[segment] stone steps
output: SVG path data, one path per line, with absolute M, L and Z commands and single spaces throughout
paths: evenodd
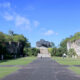
M 37 57 L 51 57 L 51 55 L 49 54 L 43 54 L 39 53 Z

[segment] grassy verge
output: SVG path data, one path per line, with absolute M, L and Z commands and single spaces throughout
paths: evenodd
M 69 69 L 75 72 L 75 73 L 80 75 L 80 67 L 71 67 L 67 68 Z
M 11 60 L 4 61 L 6 60 L 3 61 L 0 61 L 0 65 L 25 65 L 31 63 L 34 59 L 35 61 L 36 57 L 26 57 L 17 59 Z M 0 67 L 0 79 L 12 73 L 13 72 L 14 72 L 19 69 L 21 68 L 17 67 Z
M 35 57 L 23 57 L 25 58 L 21 58 L 12 60 L 8 60 L 4 61 L 6 60 L 0 61 L 0 65 L 25 65 L 31 62 L 37 58 Z
M 80 59 L 67 58 L 63 59 L 62 57 L 54 57 L 51 59 L 53 59 L 59 63 L 65 65 L 80 65 Z
M 12 73 L 13 72 L 14 72 L 20 68 L 17 67 L 0 67 L 0 79 Z

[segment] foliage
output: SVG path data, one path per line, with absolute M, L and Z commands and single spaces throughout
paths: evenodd
M 57 48 L 56 55 L 54 56 L 62 56 L 63 54 L 63 48 L 61 47 L 59 48 Z
M 65 38 L 67 39 L 62 40 L 60 44 L 61 53 L 63 54 L 63 53 L 67 54 L 67 43 L 69 39 L 70 38 Z
M 32 56 L 33 55 L 32 50 L 31 48 L 25 48 L 24 51 L 25 51 L 25 55 L 30 56 Z
M 2 32 L 0 32 L 0 57 L 1 59 L 1 55 L 5 55 L 3 56 L 8 58 L 13 56 L 12 55 L 11 53 L 10 55 L 9 51 L 8 53 L 6 49 L 7 49 L 7 44 L 6 43 L 12 42 L 16 43 L 20 42 L 22 45 L 21 44 L 22 48 L 27 47 L 25 48 L 31 47 L 30 43 L 29 43 L 27 38 L 22 35 L 18 34 L 14 34 L 14 32 L 13 31 L 9 31 L 9 34 L 5 34 Z M 20 56 L 19 55 L 21 54 L 18 54 L 21 52 L 18 52 L 16 55 Z M 23 49 L 22 52 L 23 54 Z M 14 47 L 14 46 L 13 45 L 13 47 Z M 15 55 L 15 54 L 14 54 L 14 55 Z
M 0 42 L 4 42 L 5 41 L 5 37 L 4 33 L 0 32 Z
M 32 48 L 33 55 L 36 56 L 37 56 L 38 52 L 39 54 L 39 49 L 35 48 Z
M 4 42 L 2 41 L 6 42 L 10 42 L 8 41 L 15 42 L 20 42 L 27 43 L 28 41 L 28 39 L 22 35 L 16 34 L 15 35 L 13 31 L 9 31 L 10 35 L 2 33 L 1 31 L 0 34 L 0 42 Z M 29 47 L 29 44 L 28 45 Z
M 54 48 L 48 48 L 49 53 L 52 53 L 52 49 Z
M 37 56 L 38 52 L 39 54 L 39 49 L 35 48 L 24 48 L 24 54 L 28 56 Z
M 13 37 L 13 41 L 16 42 L 26 42 L 28 40 L 22 35 L 16 35 L 14 36 Z
M 9 42 L 9 41 L 13 42 L 13 36 L 12 36 L 5 34 L 5 42 Z
M 80 39 L 80 32 L 78 32 L 73 35 L 75 36 L 73 36 L 68 40 L 72 42 L 73 42 L 79 39 Z
M 80 32 L 76 32 L 78 33 L 74 34 L 74 36 L 69 40 L 74 41 L 76 41 L 74 40 L 80 39 Z
M 51 56 L 55 56 L 57 51 L 57 48 L 55 47 L 53 48 L 48 48 L 49 53 L 51 53 Z
M 67 39 L 62 40 L 59 46 L 59 48 L 57 48 L 56 56 L 62 56 L 64 53 L 67 54 L 67 43 L 69 39 L 70 38 L 65 38 Z
M 70 57 L 75 56 L 77 55 L 74 49 L 72 48 L 70 49 L 69 50 L 68 54 Z
M 31 48 L 31 43 L 30 42 L 26 42 L 25 45 L 26 48 Z

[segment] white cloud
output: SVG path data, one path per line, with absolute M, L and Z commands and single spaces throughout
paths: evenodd
M 48 31 L 43 34 L 46 35 L 53 35 L 54 33 L 54 31 L 52 30 L 48 30 Z
M 8 13 L 6 13 L 2 16 L 8 21 L 10 21 L 14 19 L 14 16 Z
M 0 8 L 2 8 L 5 9 L 3 12 L 1 12 L 4 19 L 7 21 L 13 21 L 13 24 L 17 28 L 21 29 L 21 30 L 26 30 L 30 32 L 32 29 L 31 25 L 34 25 L 34 27 L 37 27 L 40 23 L 37 20 L 32 22 L 31 24 L 30 19 L 27 18 L 23 16 L 22 16 L 20 14 L 18 14 L 12 10 L 12 8 L 11 8 L 11 3 L 10 2 L 0 3 Z M 32 6 L 29 6 L 30 9 L 34 8 Z M 6 8 L 6 9 L 5 8 Z
M 17 17 L 16 15 L 15 22 L 16 27 L 17 26 L 23 25 L 26 24 L 24 25 L 29 25 L 30 23 L 29 19 L 26 18 L 18 15 Z
M 35 27 L 39 27 L 38 26 L 40 23 L 37 21 L 35 21 L 33 22 Z
M 11 4 L 10 2 L 6 2 L 4 3 L 0 3 L 0 7 L 9 8 L 10 8 Z
M 15 18 L 15 26 L 21 28 L 22 30 L 26 30 L 31 31 L 30 20 L 22 16 L 17 15 Z
M 55 34 L 53 35 L 58 35 L 58 33 L 53 31 L 54 30 L 49 30 L 45 32 L 44 35 L 49 36 Z
M 13 21 L 13 22 L 15 26 L 15 27 L 19 28 L 23 30 L 27 30 L 31 31 L 30 23 L 29 19 L 25 18 L 26 17 L 21 16 L 18 14 L 10 14 L 9 12 L 5 12 L 3 15 L 4 19 L 8 21 Z

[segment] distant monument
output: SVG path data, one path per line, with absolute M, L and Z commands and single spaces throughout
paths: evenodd
M 73 42 L 69 41 L 67 43 L 67 49 L 69 52 L 69 49 L 73 48 L 76 52 L 77 55 L 80 56 L 80 39 L 77 40 Z
M 52 46 L 51 45 L 49 41 L 46 41 L 42 39 L 41 40 L 36 42 L 36 46 L 39 50 L 40 48 L 40 53 L 38 53 L 38 57 L 51 57 L 50 53 L 48 52 L 48 48 Z
M 42 46 L 47 48 L 50 47 L 51 47 L 51 43 L 48 41 L 43 40 L 45 39 L 41 39 L 41 40 L 36 42 L 36 46 L 38 47 L 42 47 Z

